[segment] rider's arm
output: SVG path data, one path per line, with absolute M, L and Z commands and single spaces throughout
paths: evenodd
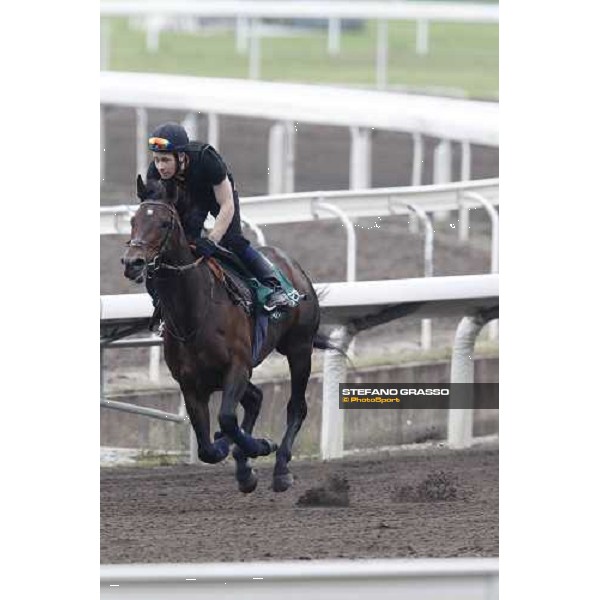
M 233 190 L 229 178 L 225 177 L 221 183 L 213 186 L 216 199 L 220 207 L 219 212 L 215 220 L 215 224 L 208 238 L 218 244 L 230 225 L 233 218 L 235 209 L 234 205 Z

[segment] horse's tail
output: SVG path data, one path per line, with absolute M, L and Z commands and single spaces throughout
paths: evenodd
M 337 352 L 341 354 L 346 357 L 346 359 L 350 360 L 350 358 L 346 352 L 339 346 L 333 342 L 332 342 L 330 337 L 322 333 L 317 332 L 313 339 L 313 347 L 318 349 L 327 350 L 332 350 Z
M 330 338 L 326 335 L 322 333 L 317 332 L 313 339 L 313 347 L 318 349 L 327 350 L 327 349 L 336 351 L 341 353 L 345 355 L 345 353 L 342 349 L 332 342 Z
M 347 353 L 347 352 L 333 342 L 331 341 L 330 337 L 322 333 L 317 332 L 313 339 L 313 347 L 318 349 L 327 350 L 332 350 L 337 352 L 345 357 L 349 364 L 351 370 L 356 372 L 356 367 Z

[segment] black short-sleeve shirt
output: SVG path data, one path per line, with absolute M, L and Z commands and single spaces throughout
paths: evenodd
M 228 173 L 228 168 L 223 159 L 213 147 L 208 144 L 204 149 L 200 150 L 199 169 L 199 175 L 200 177 L 204 176 L 212 186 L 221 184 Z
M 189 236 L 198 235 L 209 212 L 216 217 L 221 210 L 215 196 L 213 186 L 218 185 L 228 176 L 233 189 L 235 189 L 233 177 L 227 165 L 221 156 L 211 145 L 191 141 L 186 152 L 189 158 L 189 163 L 186 169 L 184 180 L 186 207 L 179 207 L 184 229 Z M 149 166 L 146 178 L 158 180 L 160 176 L 153 162 Z

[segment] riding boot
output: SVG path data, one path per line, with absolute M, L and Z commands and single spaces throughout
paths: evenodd
M 273 265 L 264 255 L 248 245 L 241 257 L 244 263 L 255 277 L 264 285 L 272 289 L 272 292 L 269 297 L 264 306 L 265 311 L 270 312 L 277 308 L 285 308 L 291 306 L 290 300 L 281 286 Z

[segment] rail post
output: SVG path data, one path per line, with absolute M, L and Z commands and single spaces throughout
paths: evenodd
M 376 64 L 376 83 L 377 89 L 384 90 L 387 86 L 387 73 L 388 51 L 388 21 L 379 19 L 377 23 L 377 41 Z
M 417 19 L 416 44 L 416 51 L 418 55 L 422 56 L 428 54 L 429 47 L 428 43 L 429 31 L 429 22 L 425 19 Z
M 260 72 L 261 50 L 260 46 L 261 42 L 261 19 L 257 18 L 252 18 L 250 21 L 250 36 L 249 59 L 249 78 L 255 80 L 260 79 Z
M 156 53 L 159 51 L 160 41 L 160 34 L 163 27 L 165 19 L 160 15 L 150 15 L 146 20 L 146 51 L 149 53 Z
M 338 55 L 340 52 L 341 22 L 341 18 L 329 18 L 328 23 L 328 55 Z
M 239 54 L 246 54 L 248 51 L 249 25 L 247 17 L 238 16 L 236 20 L 236 52 Z
M 323 390 L 321 436 L 320 452 L 322 460 L 341 458 L 343 454 L 344 439 L 344 411 L 339 408 L 339 383 L 345 381 L 347 372 L 345 355 L 332 350 L 326 350 L 323 368 Z M 347 327 L 341 326 L 334 330 L 330 339 L 345 352 L 352 340 L 353 336 Z
M 452 147 L 449 139 L 442 139 L 437 145 L 434 151 L 434 156 L 433 179 L 435 184 L 442 184 L 452 182 Z M 441 211 L 434 214 L 434 220 L 438 222 L 441 221 L 447 221 L 449 218 L 449 211 Z
M 412 133 L 413 146 L 412 185 L 417 186 L 421 185 L 422 181 L 423 164 L 424 160 L 423 141 L 423 137 L 421 133 Z M 409 232 L 412 234 L 418 234 L 418 219 L 411 215 L 409 219 Z
M 430 219 L 422 208 L 410 203 L 401 203 L 414 215 L 413 219 L 415 223 L 422 222 L 425 230 L 424 253 L 424 277 L 433 277 L 433 256 L 434 230 Z M 430 350 L 432 343 L 432 328 L 431 319 L 421 319 L 421 346 L 423 350 Z M 394 206 L 390 203 L 389 209 L 391 214 L 394 214 Z
M 185 129 L 190 139 L 195 140 L 199 139 L 198 122 L 198 112 L 188 112 L 185 116 L 182 122 L 182 125 Z
M 371 187 L 371 130 L 363 127 L 350 127 L 351 137 L 350 174 L 349 188 L 352 190 L 359 189 L 367 189 Z
M 218 114 L 212 112 L 207 114 L 208 124 L 208 132 L 207 139 L 208 143 L 216 149 L 218 149 L 219 143 L 219 121 Z
M 465 192 L 462 198 L 474 200 L 483 205 L 490 219 L 492 231 L 491 234 L 491 264 L 490 273 L 499 273 L 499 217 L 498 212 L 489 200 L 479 193 L 475 192 Z M 489 339 L 493 341 L 498 340 L 498 322 L 491 322 L 489 328 Z
M 356 235 L 353 221 L 338 207 L 319 199 L 313 202 L 312 209 L 314 215 L 318 220 L 318 214 L 317 209 L 320 208 L 336 215 L 342 222 L 346 230 L 347 244 L 347 258 L 346 281 L 356 281 Z
M 474 351 L 476 338 L 483 327 L 487 322 L 498 317 L 497 311 L 481 311 L 473 315 L 463 317 L 456 331 L 451 360 L 451 383 L 474 383 Z M 472 442 L 473 408 L 451 408 L 448 416 L 448 445 L 453 448 L 462 448 L 469 447 Z
M 461 181 L 466 181 L 470 180 L 471 172 L 471 144 L 467 141 L 463 141 L 461 144 Z M 469 224 L 470 220 L 469 215 L 469 209 L 465 206 L 461 206 L 459 209 L 459 222 L 458 226 L 459 240 L 464 242 L 469 240 Z
M 321 439 L 321 458 L 325 460 L 342 457 L 343 451 L 343 411 L 339 410 L 338 396 L 339 383 L 345 381 L 346 373 L 346 359 L 344 355 L 328 349 L 325 353 L 323 368 L 323 393 Z M 353 223 L 347 215 L 335 205 L 319 200 L 313 204 L 313 212 L 318 219 L 317 209 L 326 210 L 338 216 L 345 226 L 347 238 L 347 262 L 346 281 L 356 281 L 356 236 Z M 354 337 L 344 325 L 335 329 L 331 336 L 332 341 L 346 353 Z
M 141 174 L 145 177 L 148 165 L 148 116 L 146 108 L 138 107 L 136 110 L 136 165 L 137 173 Z

